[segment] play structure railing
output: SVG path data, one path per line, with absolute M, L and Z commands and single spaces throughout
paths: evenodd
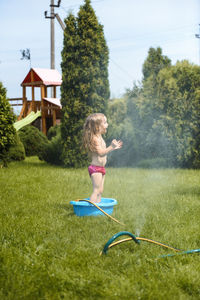
M 10 105 L 13 106 L 22 106 L 23 104 L 23 98 L 18 98 L 20 97 L 16 98 L 8 98 L 8 101 L 11 102 Z M 15 102 L 15 103 L 11 103 L 13 102 Z M 19 102 L 20 100 L 20 104 Z

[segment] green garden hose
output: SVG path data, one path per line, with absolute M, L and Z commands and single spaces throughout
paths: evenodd
M 200 253 L 200 249 L 195 249 L 191 250 L 183 251 L 173 254 L 170 254 L 164 255 L 157 257 L 160 258 L 171 257 L 177 255 L 189 254 Z
M 139 241 L 144 241 L 148 242 L 153 243 L 160 246 L 173 250 L 177 252 L 182 251 L 182 250 L 172 247 L 167 245 L 150 239 L 139 237 L 137 237 L 131 233 L 126 231 L 121 231 L 123 232 L 120 232 L 111 237 L 105 245 L 102 252 L 99 254 L 106 254 L 109 248 L 110 249 L 112 247 L 124 242 L 133 240 L 138 244 L 141 242 Z M 128 235 L 132 237 L 121 240 L 117 241 L 113 243 L 113 241 L 121 235 Z
M 179 249 L 162 243 L 155 241 L 154 240 L 141 237 L 138 237 L 131 233 L 127 231 L 123 231 L 118 233 L 117 233 L 108 240 L 100 254 L 100 255 L 105 254 L 107 253 L 108 249 L 112 248 L 112 247 L 124 242 L 133 240 L 135 243 L 140 244 L 140 241 L 144 241 L 148 242 L 173 250 L 179 253 L 163 255 L 158 258 L 171 257 L 177 255 L 187 254 L 198 253 L 200 252 L 200 249 L 196 249 L 185 251 Z M 95 203 L 85 199 L 78 199 L 74 201 L 83 201 L 91 203 L 93 205 L 103 213 L 117 223 L 124 226 L 126 225 L 120 222 L 116 219 L 110 215 L 108 214 L 103 210 L 96 204 Z M 119 240 L 115 242 L 113 241 L 117 238 L 122 235 L 127 235 L 131 237 L 125 239 Z

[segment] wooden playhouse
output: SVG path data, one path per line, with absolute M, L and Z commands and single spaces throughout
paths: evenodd
M 41 111 L 41 121 L 40 128 L 43 133 L 46 134 L 48 129 L 52 126 L 56 125 L 60 122 L 61 114 L 61 106 L 60 99 L 56 98 L 56 87 L 61 85 L 62 81 L 61 76 L 57 70 L 51 69 L 31 68 L 30 70 L 21 84 L 23 91 L 22 104 L 22 108 L 18 120 L 26 117 L 32 112 Z M 27 87 L 31 87 L 31 100 L 27 100 Z M 35 95 L 35 91 L 36 87 L 40 89 L 40 99 L 36 99 Z M 48 97 L 49 92 L 51 95 L 51 97 Z

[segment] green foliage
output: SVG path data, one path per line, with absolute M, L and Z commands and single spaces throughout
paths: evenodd
M 7 153 L 10 147 L 14 142 L 15 130 L 13 124 L 15 120 L 15 117 L 11 109 L 9 102 L 6 97 L 6 90 L 3 86 L 1 82 L 0 83 L 0 160 L 3 160 L 6 165 Z
M 123 124 L 125 117 L 126 119 L 127 110 L 126 103 L 123 98 L 119 99 L 113 99 L 108 102 L 108 110 L 107 117 L 109 125 L 109 129 L 107 135 L 107 141 L 111 142 L 114 136 L 117 140 L 118 139 L 122 136 L 121 135 L 123 128 Z
M 156 168 L 154 169 L 165 168 L 169 167 L 168 161 L 164 158 L 161 158 L 157 157 L 159 158 L 150 159 L 140 160 L 138 164 L 137 165 L 138 168 L 149 169 Z
M 148 121 L 148 127 L 143 126 L 147 149 L 158 157 L 163 156 L 169 160 L 170 158 L 173 165 L 183 167 L 199 167 L 199 153 L 198 149 L 200 141 L 200 135 L 199 128 L 200 124 L 199 119 L 199 100 L 200 68 L 191 64 L 186 61 L 182 61 L 171 67 L 164 68 L 157 73 L 156 84 L 154 78 L 152 77 L 147 78 L 144 84 L 139 97 L 136 101 L 140 111 L 140 115 Z
M 167 57 L 163 56 L 160 48 L 155 49 L 151 48 L 143 67 L 144 77 L 142 83 L 134 86 L 132 90 L 128 91 L 124 99 L 119 101 L 114 106 L 109 104 L 109 117 L 112 124 L 108 129 L 108 141 L 112 135 L 122 139 L 125 142 L 117 157 L 116 153 L 112 153 L 109 159 L 109 164 L 113 166 L 137 166 L 140 160 L 142 165 L 151 166 L 151 161 L 164 160 L 162 165 L 189 168 L 200 168 L 200 117 L 199 113 L 200 109 L 200 67 L 192 64 L 187 61 L 178 62 L 173 66 L 170 65 L 170 61 Z M 123 101 L 124 107 L 120 106 Z M 117 125 L 118 118 L 120 121 Z
M 65 166 L 76 167 L 86 164 L 87 160 L 87 154 L 81 149 L 82 137 L 82 130 L 85 119 L 90 114 L 96 112 L 106 113 L 107 107 L 107 103 L 109 96 L 108 69 L 108 51 L 103 32 L 103 27 L 98 22 L 97 18 L 89 0 L 86 0 L 84 5 L 80 7 L 77 19 L 71 13 L 65 21 L 66 27 L 64 34 L 64 40 L 62 54 L 62 61 L 61 65 L 62 69 L 63 82 L 61 88 L 62 117 L 61 130 L 61 135 L 64 146 L 62 155 L 62 159 Z
M 8 161 L 20 161 L 25 159 L 25 150 L 23 144 L 20 139 L 18 133 L 16 133 L 14 137 L 14 142 L 10 147 L 7 156 Z
M 62 165 L 62 153 L 63 145 L 62 141 L 61 136 L 60 126 L 51 127 L 48 132 L 48 136 L 50 140 L 48 144 L 46 145 L 45 150 L 42 157 L 45 161 L 51 164 L 58 165 Z
M 21 140 L 24 146 L 25 150 L 26 156 L 37 156 L 41 159 L 43 159 L 43 155 L 45 150 L 48 143 L 48 140 L 46 136 L 40 131 L 35 127 L 31 125 L 29 125 L 20 129 L 18 133 L 19 133 L 20 140 Z
M 136 156 L 137 151 L 137 147 L 136 134 L 131 122 L 129 118 L 127 118 L 127 99 L 120 98 L 122 99 L 114 99 L 109 101 L 108 110 L 108 125 L 109 123 L 108 131 L 106 137 L 106 141 L 109 145 L 113 138 L 120 139 L 123 141 L 123 146 L 121 150 L 111 152 L 108 156 L 108 166 L 113 166 L 117 167 L 124 166 L 132 166 L 136 163 L 137 155 Z
M 51 126 L 48 131 L 47 133 L 47 137 L 49 141 L 50 140 L 54 137 L 59 133 L 60 133 L 60 125 L 54 125 L 56 126 Z
M 143 74 L 143 81 L 145 82 L 149 77 L 153 77 L 154 81 L 160 70 L 166 67 L 170 67 L 171 65 L 171 61 L 167 56 L 163 56 L 162 54 L 162 50 L 159 46 L 157 49 L 155 49 L 151 47 L 148 52 L 148 55 L 143 65 L 143 70 L 142 68 Z
M 143 86 L 139 93 L 139 96 L 133 97 L 139 110 L 139 116 L 143 119 L 144 123 L 142 127 L 145 141 L 145 148 L 148 152 L 148 158 L 163 157 L 170 161 L 174 166 L 199 168 L 200 155 L 199 151 L 200 139 L 200 127 L 199 108 L 200 104 L 199 100 L 200 68 L 186 61 L 182 61 L 173 66 L 167 65 L 157 72 L 156 81 L 154 76 L 144 77 Z
M 200 119 L 199 115 L 200 107 L 200 97 L 199 99 L 200 91 L 200 70 L 199 66 L 192 65 L 187 60 L 182 62 L 179 62 L 168 70 L 164 70 L 160 72 L 158 80 L 159 96 L 157 105 L 160 107 L 161 115 L 158 122 L 158 126 L 161 126 L 165 128 L 165 132 L 168 138 L 175 146 L 176 157 L 181 166 L 186 167 L 200 167 L 200 155 L 199 151 L 200 139 Z
M 157 258 L 162 255 L 175 253 L 174 251 L 143 241 L 138 245 L 131 241 L 123 243 L 109 249 L 107 255 L 103 256 L 99 255 L 107 241 L 117 232 L 126 230 L 138 236 L 154 240 L 175 247 L 186 250 L 199 248 L 199 236 L 200 220 L 199 216 L 200 176 L 200 170 L 181 170 L 177 169 L 157 170 L 149 170 L 125 168 L 108 168 L 105 183 L 105 196 L 117 199 L 118 203 L 113 212 L 113 216 L 127 225 L 123 227 L 105 216 L 93 217 L 77 217 L 73 212 L 73 208 L 69 201 L 88 196 L 91 192 L 91 183 L 86 168 L 76 170 L 51 166 L 33 157 L 29 157 L 24 161 L 11 163 L 9 168 L 0 171 L 0 238 L 1 242 L 0 253 L 0 300 L 17 299 L 31 300 L 39 299 L 53 300 L 62 299 L 107 299 L 138 299 L 193 300 L 199 299 L 199 275 L 200 263 L 199 254 L 182 255 L 166 258 Z

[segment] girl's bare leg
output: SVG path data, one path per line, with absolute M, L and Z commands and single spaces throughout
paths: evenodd
M 96 202 L 96 203 L 101 201 L 101 197 L 102 181 L 103 177 L 101 173 L 93 173 L 91 176 L 91 178 L 93 186 L 93 191 L 91 196 L 90 199 L 91 202 Z M 100 196 L 100 201 L 99 199 Z
M 100 189 L 99 194 L 97 198 L 97 199 L 98 204 L 101 200 L 101 197 L 103 192 L 104 186 L 105 175 L 102 175 L 102 180 Z

